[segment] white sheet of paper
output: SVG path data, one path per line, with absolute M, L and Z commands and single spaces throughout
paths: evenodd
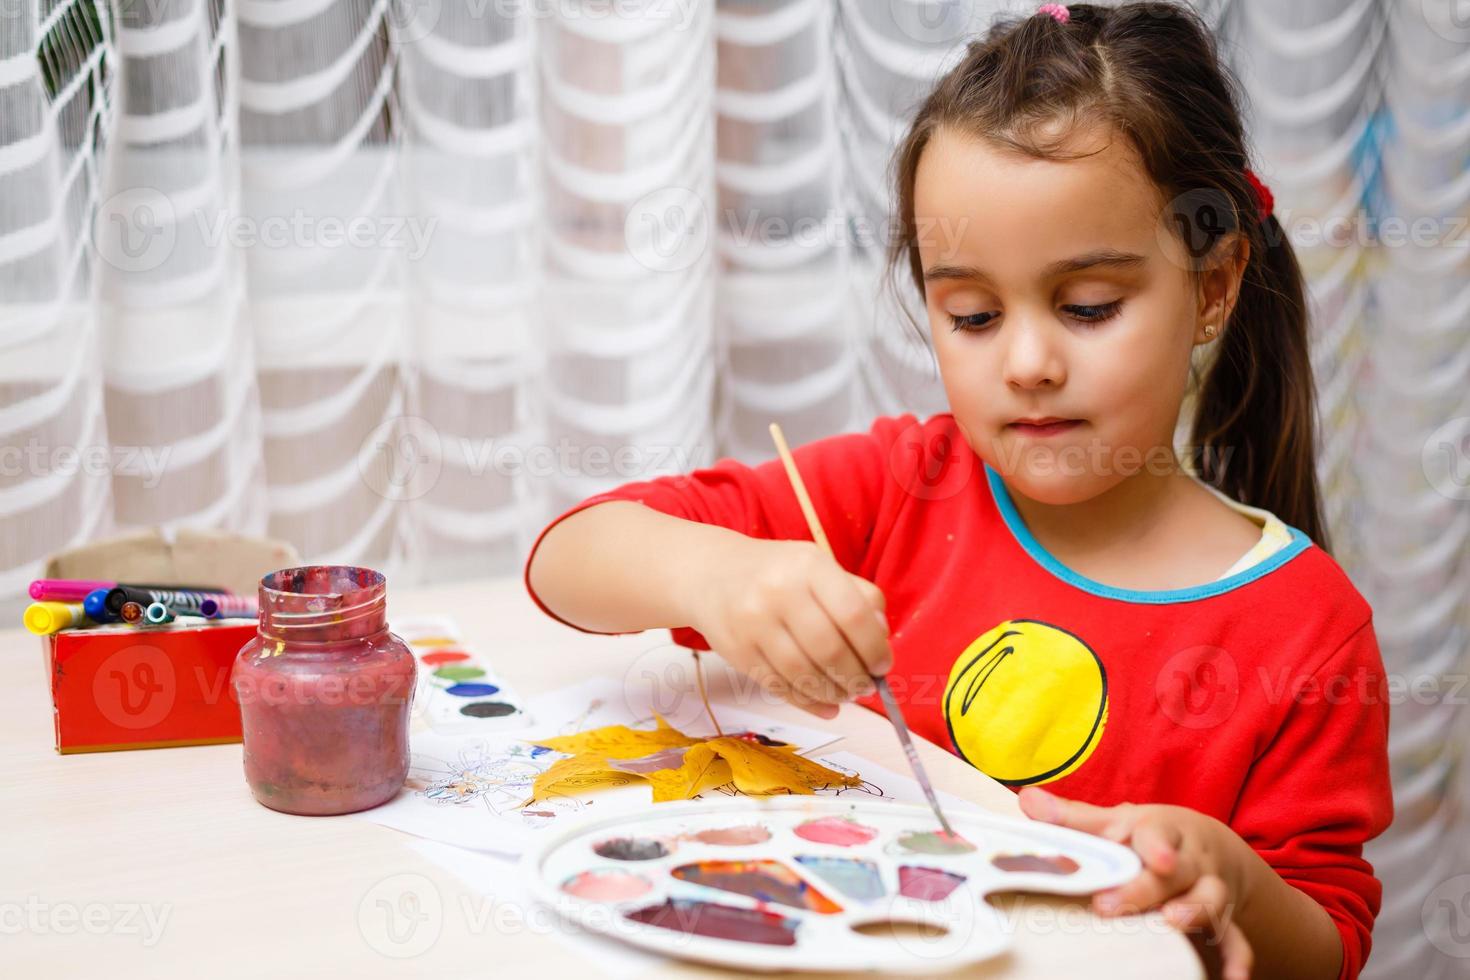
M 642 783 L 572 795 L 552 795 L 523 808 L 536 778 L 561 755 L 533 745 L 525 739 L 572 733 L 611 724 L 652 727 L 653 707 L 627 692 L 627 686 L 609 678 L 595 678 L 581 684 L 553 691 L 531 700 L 531 711 L 537 719 L 561 719 L 555 724 L 538 723 L 530 729 L 502 735 L 468 736 L 422 732 L 411 735 L 412 760 L 408 783 L 392 801 L 357 816 L 414 835 L 470 849 L 508 855 L 522 854 L 538 831 L 571 817 L 635 811 L 650 805 L 651 789 Z M 747 730 L 802 747 L 805 755 L 839 740 L 830 732 L 775 721 L 742 709 L 718 705 L 715 710 L 725 731 Z M 692 735 L 714 734 L 706 719 L 690 719 L 681 729 Z
M 823 795 L 850 796 L 864 794 L 867 799 L 882 799 L 928 806 L 920 785 L 911 776 L 887 769 L 851 752 L 833 752 L 814 757 L 819 763 L 842 772 L 861 774 L 864 781 L 863 787 L 839 790 Z M 950 808 L 969 810 L 983 810 L 979 805 L 941 790 L 935 790 L 941 805 L 947 813 Z
M 550 935 L 582 955 L 597 976 L 621 980 L 644 975 L 664 958 L 621 943 L 588 933 L 575 923 L 564 921 L 551 909 L 534 904 L 526 889 L 516 860 L 472 851 L 435 841 L 419 840 L 408 845 L 428 860 L 454 874 L 479 895 L 478 902 L 471 896 L 459 895 L 459 901 L 445 904 L 462 916 L 466 929 L 477 935 L 485 935 L 488 950 L 493 949 L 493 931 L 502 928 L 515 928 Z

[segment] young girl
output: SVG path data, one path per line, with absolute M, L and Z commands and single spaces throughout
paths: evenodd
M 816 549 L 779 460 L 748 468 L 729 458 L 686 475 L 633 483 L 581 503 L 544 530 L 526 565 L 526 585 L 545 612 L 582 631 L 623 632 L 670 626 L 678 643 L 717 652 L 772 691 L 826 718 L 849 698 L 878 711 L 869 675 L 887 673 L 912 728 L 1019 792 L 1026 814 L 1131 844 L 1146 866 L 1136 880 L 1093 899 L 1102 915 L 1158 908 L 1177 926 L 1218 945 L 1227 976 L 1354 977 L 1365 961 L 1381 891 L 1361 847 L 1391 821 L 1382 666 L 1368 607 L 1327 552 L 1313 464 L 1314 401 L 1301 274 L 1265 189 L 1249 172 L 1237 100 L 1207 29 L 1190 10 L 1156 2 L 1111 7 L 1054 5 L 994 27 L 934 89 L 898 149 L 896 260 L 920 287 L 950 414 L 877 418 L 868 432 L 825 438 L 794 451 L 837 561 Z M 1208 361 L 1195 400 L 1191 447 L 1181 460 L 1172 447 L 1196 354 Z

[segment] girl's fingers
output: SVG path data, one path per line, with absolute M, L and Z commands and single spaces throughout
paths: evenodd
M 817 597 L 813 596 L 813 601 L 802 603 L 787 613 L 784 624 L 814 669 L 827 678 L 839 691 L 851 697 L 861 696 L 871 688 L 871 679 L 862 661 L 839 630 Z
M 865 681 L 873 675 L 886 673 L 893 666 L 886 619 L 882 612 L 881 593 L 875 586 L 845 572 L 830 576 L 824 576 L 812 581 L 812 595 L 836 627 L 857 661 L 857 668 Z M 874 594 L 880 600 L 875 603 Z
M 1180 868 L 1180 851 L 1184 842 L 1182 831 L 1177 823 L 1143 819 L 1132 830 L 1131 845 L 1140 856 L 1146 867 L 1163 877 L 1173 877 Z
M 876 584 L 860 576 L 848 573 L 849 580 L 864 598 L 881 611 L 886 609 L 886 596 Z
M 1031 818 L 1120 841 L 1126 841 L 1138 819 L 1138 810 L 1129 803 L 1113 807 L 1102 807 L 1061 797 L 1038 787 L 1023 787 L 1017 797 L 1024 813 Z
M 1120 886 L 1101 892 L 1094 896 L 1093 905 L 1100 914 L 1109 915 L 1136 914 L 1154 908 L 1178 893 L 1178 888 L 1155 873 L 1146 869 L 1130 881 Z
M 824 720 L 829 720 L 837 715 L 838 709 L 836 705 L 817 702 L 800 694 L 772 664 L 758 645 L 752 645 L 743 671 L 770 695 L 800 708 Z
M 845 700 L 841 691 L 803 652 L 794 637 L 783 628 L 764 638 L 759 644 L 761 652 L 769 664 L 781 677 L 789 691 L 784 698 L 801 707 L 822 704 L 832 707 L 832 711 L 822 717 L 835 715 L 836 706 Z
M 1222 879 L 1211 873 L 1199 877 L 1188 890 L 1164 902 L 1163 911 L 1169 923 L 1182 931 L 1206 930 L 1213 936 L 1219 934 L 1227 921 L 1229 893 Z
M 1168 902 L 1193 887 L 1201 877 L 1199 854 L 1180 836 L 1175 836 L 1159 826 L 1159 822 L 1144 818 L 1132 830 L 1132 845 L 1143 857 L 1144 869 L 1135 879 L 1098 896 L 1100 908 L 1111 903 L 1125 911 L 1143 911 Z M 1167 847 L 1170 853 L 1168 872 L 1152 866 L 1147 854 L 1162 847 Z M 1178 840 L 1180 844 L 1171 847 L 1163 842 Z
M 886 675 L 894 666 L 889 624 L 886 615 L 886 597 L 878 586 L 859 576 L 848 574 L 843 582 L 848 588 L 846 594 L 856 596 L 856 604 L 843 610 L 843 614 L 854 622 L 854 631 L 858 635 L 849 637 L 868 670 L 873 675 Z
M 1240 927 L 1233 922 L 1226 928 L 1222 943 L 1223 973 L 1225 980 L 1248 980 L 1252 972 L 1254 955 L 1252 947 Z
M 1200 877 L 1189 891 L 1165 904 L 1165 915 L 1172 925 L 1187 933 L 1200 933 L 1205 943 L 1218 945 L 1222 972 L 1226 980 L 1247 980 L 1253 967 L 1253 951 L 1241 928 L 1231 920 L 1232 907 L 1227 886 L 1217 875 L 1207 874 Z

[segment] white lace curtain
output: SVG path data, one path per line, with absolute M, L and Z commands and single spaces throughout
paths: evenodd
M 0 614 L 16 616 L 25 586 L 46 554 L 124 527 L 206 525 L 288 538 L 310 559 L 382 566 L 400 583 L 515 570 L 534 532 L 559 508 L 613 483 L 689 468 L 722 455 L 768 458 L 766 422 L 779 418 L 793 443 L 864 425 L 876 413 L 944 410 L 933 367 L 877 287 L 890 204 L 885 168 L 904 119 L 962 42 L 1007 4 L 965 0 L 106 0 L 23 0 L 0 23 Z M 1346 230 L 1337 241 L 1297 243 L 1312 288 L 1314 349 L 1323 419 L 1320 466 L 1340 556 L 1375 607 L 1386 663 L 1398 677 L 1444 679 L 1464 671 L 1469 520 L 1463 459 L 1470 360 L 1465 234 L 1383 248 L 1384 219 L 1454 221 L 1470 199 L 1470 41 L 1454 0 L 1199 0 L 1246 83 L 1254 144 L 1281 214 Z M 1460 807 L 1460 711 L 1436 697 L 1394 704 L 1394 760 L 1401 819 L 1377 847 L 1388 892 L 1372 970 L 1383 977 L 1430 971 L 1438 951 L 1419 912 Z

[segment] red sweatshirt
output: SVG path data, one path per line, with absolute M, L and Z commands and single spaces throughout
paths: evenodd
M 832 436 L 795 449 L 793 453 L 839 563 L 883 590 L 895 664 L 889 680 L 912 729 L 1010 787 L 1046 783 L 1057 794 L 1105 806 L 1127 801 L 1184 805 L 1226 822 L 1287 881 L 1319 902 L 1338 926 L 1344 947 L 1342 978 L 1356 977 L 1368 953 L 1382 890 L 1361 848 L 1389 824 L 1392 813 L 1387 746 L 1388 707 L 1383 669 L 1368 606 L 1333 560 L 1295 528 L 1292 543 L 1235 576 L 1188 589 L 1141 591 L 1109 587 L 1073 572 L 1048 553 L 1025 528 L 1002 481 L 971 449 L 950 414 L 919 421 L 912 415 L 878 418 L 867 433 Z M 724 458 L 707 469 L 625 485 L 581 502 L 547 527 L 594 503 L 618 499 L 640 501 L 654 510 L 768 539 L 811 539 L 804 518 L 779 459 L 752 467 Z M 697 631 L 677 627 L 674 641 L 698 649 L 710 649 Z M 881 712 L 875 696 L 862 703 Z

